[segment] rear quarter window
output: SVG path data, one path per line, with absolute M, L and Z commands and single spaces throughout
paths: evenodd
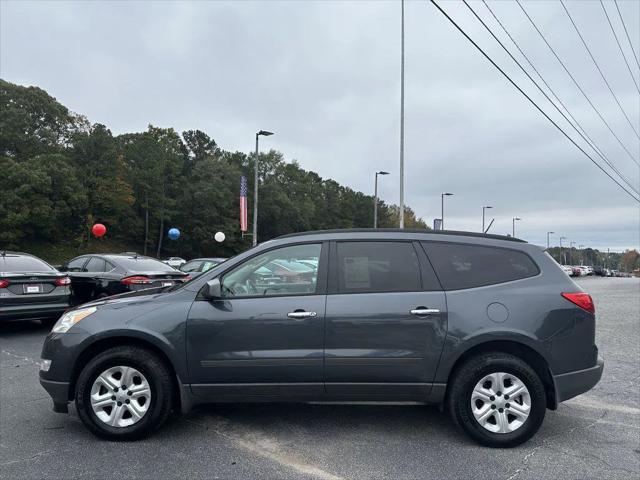
M 498 284 L 531 277 L 538 275 L 540 271 L 538 267 L 530 257 L 521 251 L 505 248 L 449 243 L 421 242 L 445 290 L 456 290 Z

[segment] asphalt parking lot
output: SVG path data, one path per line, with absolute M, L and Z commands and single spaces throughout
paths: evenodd
M 99 478 L 276 479 L 443 479 L 545 479 L 630 478 L 640 474 L 640 279 L 588 278 L 577 281 L 595 298 L 598 315 L 597 342 L 606 361 L 603 379 L 593 391 L 562 404 L 556 412 L 549 411 L 540 432 L 528 443 L 513 450 L 493 450 L 477 446 L 456 430 L 446 415 L 433 408 L 416 405 L 328 405 L 324 404 L 224 405 L 199 408 L 187 416 L 175 418 L 148 440 L 129 443 L 116 443 L 95 439 L 74 416 L 52 413 L 50 399 L 38 383 L 39 353 L 47 330 L 36 322 L 0 325 L 0 478 Z

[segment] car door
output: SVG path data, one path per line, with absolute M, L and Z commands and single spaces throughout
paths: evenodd
M 329 395 L 361 396 L 391 396 L 395 398 L 424 398 L 430 391 L 446 333 L 447 311 L 445 295 L 423 251 L 417 243 L 410 241 L 340 241 L 331 243 L 329 287 L 326 308 L 325 363 L 326 390 Z
M 222 298 L 218 300 L 199 299 L 195 301 L 190 311 L 187 324 L 187 345 L 189 372 L 194 393 L 214 400 L 236 395 L 287 396 L 320 396 L 323 391 L 323 341 L 326 293 L 327 246 L 320 243 L 307 243 L 274 248 L 256 255 L 220 274 Z M 316 261 L 315 266 L 301 263 L 301 259 Z

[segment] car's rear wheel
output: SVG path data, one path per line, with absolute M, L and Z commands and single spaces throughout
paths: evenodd
M 112 348 L 97 355 L 87 364 L 78 377 L 75 401 L 79 417 L 88 429 L 98 436 L 109 439 L 136 439 L 144 437 L 163 424 L 172 409 L 173 381 L 170 371 L 161 359 L 151 351 L 136 346 L 122 346 Z
M 544 386 L 535 370 L 523 360 L 508 354 L 496 352 L 479 355 L 466 361 L 454 374 L 447 399 L 449 410 L 454 420 L 468 435 L 481 444 L 492 447 L 513 447 L 530 439 L 538 431 L 546 412 L 546 398 Z

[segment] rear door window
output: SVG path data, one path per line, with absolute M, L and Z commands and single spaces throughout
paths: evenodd
M 539 274 L 539 268 L 527 254 L 514 249 L 462 244 L 430 242 L 421 242 L 445 290 L 456 290 L 496 284 L 532 277 Z
M 361 241 L 357 242 L 338 242 L 336 255 L 337 259 L 337 285 L 338 293 L 363 293 L 413 291 L 420 291 L 422 287 L 419 262 L 412 243 L 406 242 L 386 242 Z
M 105 272 L 106 269 L 104 260 L 98 257 L 91 257 L 85 268 L 86 272 Z

